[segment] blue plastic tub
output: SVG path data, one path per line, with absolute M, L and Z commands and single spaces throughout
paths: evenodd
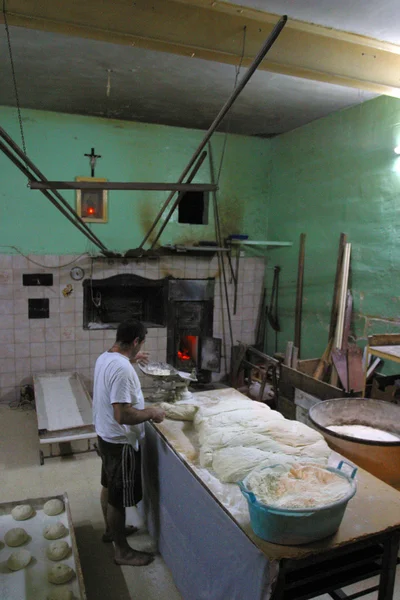
M 345 461 L 341 461 L 336 469 L 327 467 L 327 470 L 340 475 L 348 480 L 350 484 L 350 489 L 347 495 L 337 502 L 317 508 L 309 509 L 281 509 L 262 504 L 258 501 L 253 493 L 246 488 L 246 478 L 238 484 L 248 503 L 251 525 L 255 534 L 266 541 L 283 545 L 301 545 L 325 538 L 336 532 L 340 525 L 348 502 L 356 492 L 356 484 L 354 479 L 357 469 L 351 466 L 352 471 L 350 475 L 345 474 L 341 469 Z M 265 467 L 270 469 L 275 467 Z

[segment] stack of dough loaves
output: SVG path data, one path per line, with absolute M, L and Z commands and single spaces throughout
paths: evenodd
M 218 402 L 201 404 L 196 398 L 193 402 L 177 403 L 170 406 L 163 404 L 167 417 L 184 420 L 192 420 L 197 431 L 200 447 L 199 459 L 201 467 L 211 468 L 222 482 L 235 482 L 245 477 L 250 471 L 259 466 L 271 466 L 275 464 L 285 464 L 289 465 L 299 463 L 326 466 L 331 451 L 320 433 L 300 422 L 285 419 L 282 414 L 271 409 L 265 404 L 242 397 L 235 391 L 223 390 Z

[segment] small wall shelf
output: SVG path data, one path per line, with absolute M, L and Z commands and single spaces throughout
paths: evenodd
M 293 244 L 292 242 L 276 241 L 265 241 L 243 240 L 238 240 L 232 239 L 234 240 L 227 240 L 227 244 L 234 245 L 240 246 L 238 245 L 255 246 L 268 246 L 275 247 L 292 246 Z

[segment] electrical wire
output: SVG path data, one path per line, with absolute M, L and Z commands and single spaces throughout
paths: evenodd
M 87 252 L 83 253 L 71 261 L 62 265 L 56 266 L 51 266 L 42 264 L 32 259 L 28 256 L 23 253 L 20 249 L 15 246 L 9 245 L 0 245 L 0 248 L 10 248 L 15 250 L 19 254 L 25 258 L 30 262 L 34 264 L 39 267 L 48 269 L 51 268 L 52 270 L 61 269 L 66 267 L 79 261 L 82 257 L 91 255 Z
M 22 142 L 23 152 L 26 157 L 27 154 L 26 149 L 25 138 L 23 129 L 23 125 L 21 113 L 19 97 L 17 84 L 16 79 L 16 75 L 15 68 L 12 51 L 11 42 L 11 38 L 7 19 L 6 6 L 6 0 L 3 0 L 3 14 L 6 33 L 12 74 L 17 110 L 21 136 Z

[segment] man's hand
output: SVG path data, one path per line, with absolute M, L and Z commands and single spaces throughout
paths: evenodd
M 164 420 L 165 416 L 165 411 L 159 408 L 153 407 L 151 407 L 152 415 L 151 420 L 155 422 L 156 423 L 160 423 Z
M 145 364 L 146 364 L 150 361 L 149 360 L 150 353 L 148 352 L 142 351 L 144 352 L 138 352 L 137 354 L 130 362 L 134 363 L 141 362 Z

